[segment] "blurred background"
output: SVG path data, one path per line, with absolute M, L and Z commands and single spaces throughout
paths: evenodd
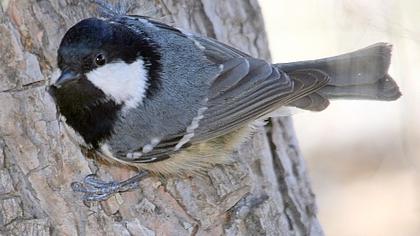
M 304 0 L 300 1 L 286 0 L 260 0 L 274 62 L 285 62 L 331 56 L 365 47 L 376 42 L 388 42 L 394 45 L 393 55 L 390 73 L 397 81 L 403 94 L 402 98 L 395 102 L 349 101 L 337 101 L 332 103 L 328 109 L 320 113 L 302 112 L 294 115 L 295 127 L 304 156 L 307 160 L 309 173 L 317 199 L 320 220 L 326 235 L 354 236 L 375 235 L 385 236 L 392 235 L 403 236 L 420 235 L 420 175 L 418 175 L 420 159 L 420 0 Z

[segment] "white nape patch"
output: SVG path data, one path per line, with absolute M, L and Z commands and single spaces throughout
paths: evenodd
M 97 68 L 86 74 L 88 80 L 92 82 L 97 88 L 101 89 L 104 93 L 112 98 L 118 104 L 124 103 L 124 109 L 134 108 L 142 101 L 145 96 L 148 85 L 147 78 L 148 73 L 144 65 L 144 61 L 138 58 L 135 62 L 128 64 L 122 61 L 106 64 L 103 66 Z
M 204 117 L 203 114 L 208 108 L 207 107 L 203 107 L 199 109 L 198 109 L 196 118 L 194 117 L 191 123 L 187 128 L 186 131 L 188 132 L 183 137 L 177 144 L 175 147 L 175 150 L 179 150 L 182 146 L 191 140 L 191 139 L 194 135 L 194 130 L 199 127 L 199 121 Z

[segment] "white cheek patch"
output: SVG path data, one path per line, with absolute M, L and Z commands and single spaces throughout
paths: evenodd
M 145 96 L 148 85 L 147 78 L 147 72 L 143 60 L 139 59 L 130 64 L 128 64 L 122 61 L 108 64 L 97 68 L 86 74 L 88 80 L 94 84 L 97 88 L 101 89 L 104 93 L 112 98 L 119 104 L 124 103 L 124 109 L 128 109 L 136 107 L 142 101 Z

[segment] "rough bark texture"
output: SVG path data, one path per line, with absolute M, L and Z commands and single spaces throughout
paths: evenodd
M 234 164 L 214 167 L 206 176 L 193 176 L 184 179 L 176 178 L 163 179 L 156 177 L 148 178 L 141 183 L 142 190 L 118 195 L 105 202 L 86 207 L 80 199 L 80 195 L 71 191 L 70 182 L 82 180 L 85 175 L 96 171 L 104 179 L 123 179 L 133 175 L 135 171 L 122 167 L 110 166 L 85 157 L 79 148 L 69 140 L 58 121 L 54 103 L 45 90 L 48 80 L 54 73 L 56 52 L 61 38 L 69 27 L 81 19 L 97 15 L 94 5 L 87 0 L 78 1 L 64 0 L 2 0 L 0 8 L 0 58 L 0 234 L 9 235 L 323 235 L 316 217 L 316 209 L 313 196 L 306 176 L 304 162 L 300 155 L 290 119 L 273 120 L 265 130 L 261 130 L 233 155 Z M 259 7 L 256 0 L 156 0 L 133 2 L 131 13 L 151 16 L 187 29 L 213 37 L 239 48 L 257 57 L 269 59 L 268 44 Z

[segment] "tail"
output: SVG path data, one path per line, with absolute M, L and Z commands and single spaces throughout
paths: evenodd
M 318 111 L 325 109 L 329 103 L 329 99 L 364 99 L 371 100 L 390 101 L 398 99 L 401 95 L 398 86 L 388 73 L 388 69 L 390 64 L 392 46 L 385 43 L 378 43 L 368 47 L 349 53 L 333 57 L 316 60 L 288 63 L 274 65 L 287 73 L 294 81 L 301 81 L 308 77 L 307 74 L 317 75 L 323 78 L 329 77 L 329 81 L 322 87 L 317 90 L 302 97 L 290 103 L 291 106 L 309 110 Z

